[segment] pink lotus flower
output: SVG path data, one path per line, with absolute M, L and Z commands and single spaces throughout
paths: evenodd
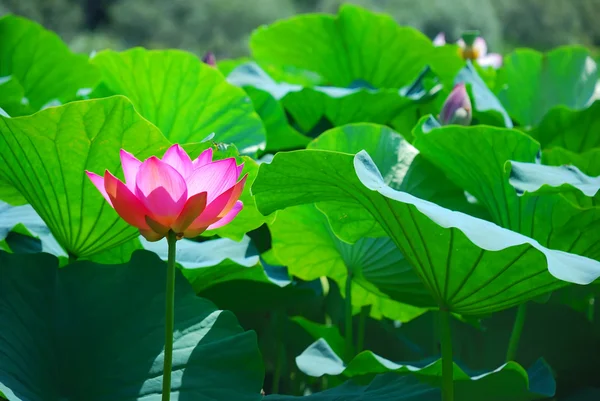
M 472 120 L 472 108 L 469 96 L 464 83 L 456 84 L 445 102 L 439 116 L 440 123 L 443 125 L 455 124 L 469 126 Z
M 212 148 L 204 150 L 194 162 L 179 145 L 175 144 L 168 149 L 162 159 L 153 156 L 142 162 L 126 151 L 121 149 L 120 156 L 125 178 L 124 184 L 106 169 L 103 177 L 91 172 L 86 171 L 89 178 L 119 215 L 129 224 L 138 228 L 143 236 L 150 241 L 157 241 L 164 238 L 171 229 L 180 238 L 197 236 L 206 230 L 222 227 L 232 221 L 244 205 L 239 199 L 246 180 L 247 174 L 238 182 L 244 163 L 238 166 L 234 158 L 212 161 Z
M 474 41 L 472 46 L 467 46 L 465 42 L 462 38 L 455 43 L 460 47 L 463 58 L 466 59 L 476 60 L 478 64 L 484 67 L 491 66 L 498 69 L 502 64 L 502 55 L 495 53 L 487 53 L 487 42 L 481 37 L 477 37 Z M 441 31 L 433 40 L 433 44 L 436 46 L 442 46 L 446 44 L 445 34 Z

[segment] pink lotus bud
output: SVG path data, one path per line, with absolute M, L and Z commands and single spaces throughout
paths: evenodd
M 206 230 L 222 227 L 232 221 L 244 205 L 239 199 L 248 174 L 238 181 L 243 169 L 243 163 L 238 166 L 234 158 L 212 161 L 212 148 L 205 150 L 193 161 L 177 143 L 169 148 L 161 159 L 153 156 L 142 162 L 126 151 L 121 149 L 120 155 L 125 178 L 125 184 L 107 170 L 103 177 L 91 172 L 86 171 L 89 178 L 119 215 L 128 223 L 138 228 L 143 236 L 150 241 L 157 241 L 165 237 L 170 230 L 176 233 L 178 238 L 186 237 L 191 238 L 199 235 Z
M 216 59 L 215 55 L 211 52 L 207 52 L 203 57 L 202 60 L 204 63 L 214 67 L 216 66 Z
M 460 83 L 455 86 L 445 102 L 440 113 L 439 118 L 441 125 L 448 125 L 453 124 L 462 125 L 470 125 L 472 118 L 472 109 L 470 100 L 464 83 Z

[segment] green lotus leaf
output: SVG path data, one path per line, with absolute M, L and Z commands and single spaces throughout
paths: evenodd
M 275 220 L 270 226 L 274 253 L 281 262 L 288 267 L 290 274 L 307 281 L 326 276 L 336 281 L 340 288 L 345 288 L 347 279 L 351 276 L 352 284 L 350 303 L 355 308 L 371 305 L 371 316 L 376 317 L 383 317 L 406 322 L 426 311 L 412 306 L 434 307 L 435 303 L 417 276 L 389 237 L 371 238 L 363 238 L 351 245 L 338 239 L 332 231 L 326 217 L 312 205 L 301 205 L 279 211 Z
M 478 205 L 469 203 L 463 190 L 445 178 L 442 171 L 418 154 L 418 151 L 401 136 L 387 127 L 378 125 L 361 123 L 348 125 L 327 131 L 308 145 L 308 149 L 336 151 L 354 154 L 364 149 L 372 156 L 387 183 L 393 188 L 405 191 L 423 199 L 429 200 L 451 209 L 462 211 L 485 218 L 488 214 Z M 334 232 L 345 241 L 354 242 L 364 237 L 375 237 L 384 236 L 385 232 L 372 215 L 359 204 L 343 199 L 338 201 L 319 202 L 316 206 L 327 215 Z
M 19 206 L 27 204 L 27 200 L 20 194 L 16 188 L 5 181 L 0 180 L 0 201 L 7 203 L 13 206 Z
M 279 102 L 269 93 L 253 87 L 244 87 L 245 91 L 252 100 L 255 109 L 261 118 L 265 127 L 267 137 L 266 144 L 265 153 L 274 152 L 281 150 L 288 150 L 300 148 L 304 148 L 310 142 L 310 138 L 303 135 L 291 126 L 288 122 L 285 111 Z
M 50 105 L 58 105 L 75 100 L 78 90 L 88 90 L 96 85 L 100 76 L 99 72 L 90 64 L 87 56 L 72 53 L 56 34 L 46 30 L 40 25 L 24 18 L 12 15 L 8 15 L 0 18 L 0 35 L 2 39 L 0 46 L 0 82 L 0 107 L 11 116 L 30 114 Z
M 15 187 L 47 224 L 53 236 L 69 254 L 79 257 L 87 257 L 125 242 L 137 236 L 139 232 L 121 219 L 85 175 L 85 169 L 101 174 L 107 169 L 123 178 L 118 150 L 123 148 L 142 160 L 152 155 L 162 155 L 170 144 L 157 128 L 139 115 L 129 101 L 121 95 L 104 99 L 73 102 L 63 106 L 47 109 L 30 116 L 11 118 L 0 117 L 0 147 L 10 151 L 0 153 L 0 179 Z
M 306 86 L 284 82 L 277 82 L 255 62 L 249 62 L 239 66 L 228 75 L 227 80 L 231 83 L 244 88 L 254 88 L 267 92 L 272 95 L 274 99 L 279 100 L 292 117 L 294 121 L 304 133 L 309 133 L 324 118 L 335 126 L 356 122 L 366 122 L 387 123 L 408 110 L 416 103 L 423 103 L 433 99 L 439 90 L 439 86 L 432 85 L 426 87 L 424 81 L 431 73 L 429 69 L 425 68 L 414 81 L 399 89 L 378 89 L 359 85 L 350 88 L 318 85 L 314 86 Z
M 595 61 L 591 58 L 587 49 L 579 46 L 563 46 L 546 53 L 542 53 L 529 49 L 518 49 L 503 58 L 503 66 L 498 72 L 496 86 L 499 90 L 498 97 L 513 119 L 525 127 L 533 127 L 539 124 L 550 110 L 556 106 L 565 106 L 574 110 L 579 110 L 587 107 L 593 95 L 596 84 L 598 71 Z
M 239 199 L 244 205 L 242 209 L 231 223 L 217 229 L 205 231 L 202 236 L 210 236 L 215 235 L 232 239 L 236 241 L 241 241 L 244 237 L 246 233 L 258 228 L 265 223 L 272 221 L 275 216 L 264 216 L 257 210 L 254 198 L 250 191 L 251 186 L 258 172 L 258 162 L 247 156 L 237 156 L 237 149 L 232 148 L 232 151 L 219 151 L 214 153 L 214 159 L 216 160 L 227 157 L 237 157 L 238 163 L 244 162 L 244 167 L 241 174 L 243 175 L 248 174 L 245 186 Z
M 450 210 L 389 187 L 367 152 L 360 152 L 355 156 L 330 151 L 307 150 L 276 154 L 270 164 L 263 163 L 252 189 L 260 212 L 267 213 L 296 205 L 321 201 L 343 201 L 360 205 L 375 217 L 422 280 L 438 304 L 456 313 L 468 315 L 488 313 L 510 307 L 567 285 L 567 281 L 586 285 L 600 276 L 600 262 L 581 256 L 545 248 L 533 239 L 472 216 Z
M 544 116 L 539 125 L 528 133 L 538 140 L 544 149 L 548 148 L 561 147 L 574 152 L 580 153 L 588 151 L 594 148 L 600 148 L 600 137 L 597 132 L 600 132 L 600 101 L 596 101 L 583 110 L 573 110 L 563 106 L 554 107 Z
M 254 111 L 252 103 L 242 90 L 227 83 L 224 78 L 216 69 L 204 64 L 193 54 L 177 50 L 146 50 L 139 47 L 122 52 L 107 50 L 98 53 L 91 61 L 102 73 L 103 83 L 111 93 L 127 96 L 141 115 L 157 126 L 172 143 L 192 143 L 201 141 L 214 132 L 214 141 L 235 144 L 242 154 L 253 154 L 265 147 L 265 133 L 259 117 Z
M 347 88 L 360 80 L 375 88 L 401 88 L 414 80 L 427 64 L 434 50 L 432 43 L 426 36 L 413 28 L 399 26 L 390 16 L 374 13 L 360 7 L 344 3 L 340 8 L 338 15 L 316 14 L 299 15 L 255 30 L 250 39 L 250 45 L 253 56 L 261 63 L 274 65 L 278 67 L 291 66 L 315 72 L 324 78 L 326 85 Z
M 583 153 L 575 153 L 559 147 L 555 147 L 551 149 L 547 149 L 542 152 L 542 164 L 555 166 L 559 166 L 571 164 L 579 169 L 584 173 L 590 176 L 596 176 L 600 175 L 600 148 L 596 148 Z
M 87 261 L 78 263 L 59 269 L 57 258 L 46 254 L 16 255 L 0 252 L 0 321 L 3 327 L 10 327 L 0 339 L 0 389 L 9 401 L 84 400 L 159 400 L 162 392 L 163 349 L 164 343 L 165 264 L 149 251 L 137 251 L 128 264 L 100 265 Z M 197 297 L 181 274 L 177 274 L 175 296 L 175 325 L 171 397 L 180 400 L 236 400 L 259 401 L 264 369 L 255 333 L 243 331 L 232 313 L 219 310 L 207 300 Z
M 484 126 L 463 127 L 459 126 L 440 127 L 435 120 L 429 117 L 424 117 L 414 130 L 415 140 L 413 144 L 426 158 L 444 172 L 454 183 L 474 196 L 486 207 L 496 224 L 535 239 L 541 244 L 550 248 L 579 254 L 596 259 L 600 257 L 594 245 L 597 241 L 597 233 L 600 228 L 600 210 L 583 208 L 579 203 L 572 200 L 572 195 L 562 193 L 551 196 L 521 196 L 510 184 L 511 166 L 523 166 L 519 163 L 536 163 L 540 150 L 539 143 L 521 131 Z M 556 169 L 556 167 L 534 167 L 538 170 Z

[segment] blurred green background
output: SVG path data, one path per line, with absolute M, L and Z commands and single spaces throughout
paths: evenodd
M 600 45 L 600 0 L 356 0 L 352 1 L 332 0 L 0 0 L 0 14 L 13 13 L 33 19 L 59 34 L 75 51 L 88 52 L 105 48 L 122 49 L 137 46 L 152 48 L 180 48 L 200 54 L 210 50 L 216 54 L 218 59 L 243 56 L 248 54 L 247 39 L 251 31 L 260 25 L 300 13 L 315 12 L 335 12 L 341 3 L 354 3 L 375 11 L 385 12 L 394 16 L 399 23 L 415 26 L 431 37 L 440 31 L 445 31 L 449 41 L 454 41 L 465 29 L 480 29 L 494 52 L 506 52 L 515 47 L 529 47 L 542 50 L 565 44 L 582 44 L 596 50 Z

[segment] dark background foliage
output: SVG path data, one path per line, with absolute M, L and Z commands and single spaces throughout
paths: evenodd
M 578 43 L 591 47 L 600 46 L 600 0 L 420 0 L 253 0 L 123 0 L 0 0 L 0 14 L 13 13 L 33 19 L 59 34 L 74 50 L 86 52 L 107 47 L 121 49 L 137 46 L 152 48 L 181 48 L 201 54 L 211 49 L 219 58 L 244 56 L 248 53 L 247 38 L 251 31 L 258 26 L 300 13 L 313 12 L 335 12 L 341 3 L 355 3 L 372 10 L 390 13 L 401 23 L 417 27 L 431 37 L 444 30 L 450 40 L 454 40 L 466 29 L 480 29 L 489 42 L 491 50 L 502 52 L 521 46 L 544 50 L 561 45 Z

